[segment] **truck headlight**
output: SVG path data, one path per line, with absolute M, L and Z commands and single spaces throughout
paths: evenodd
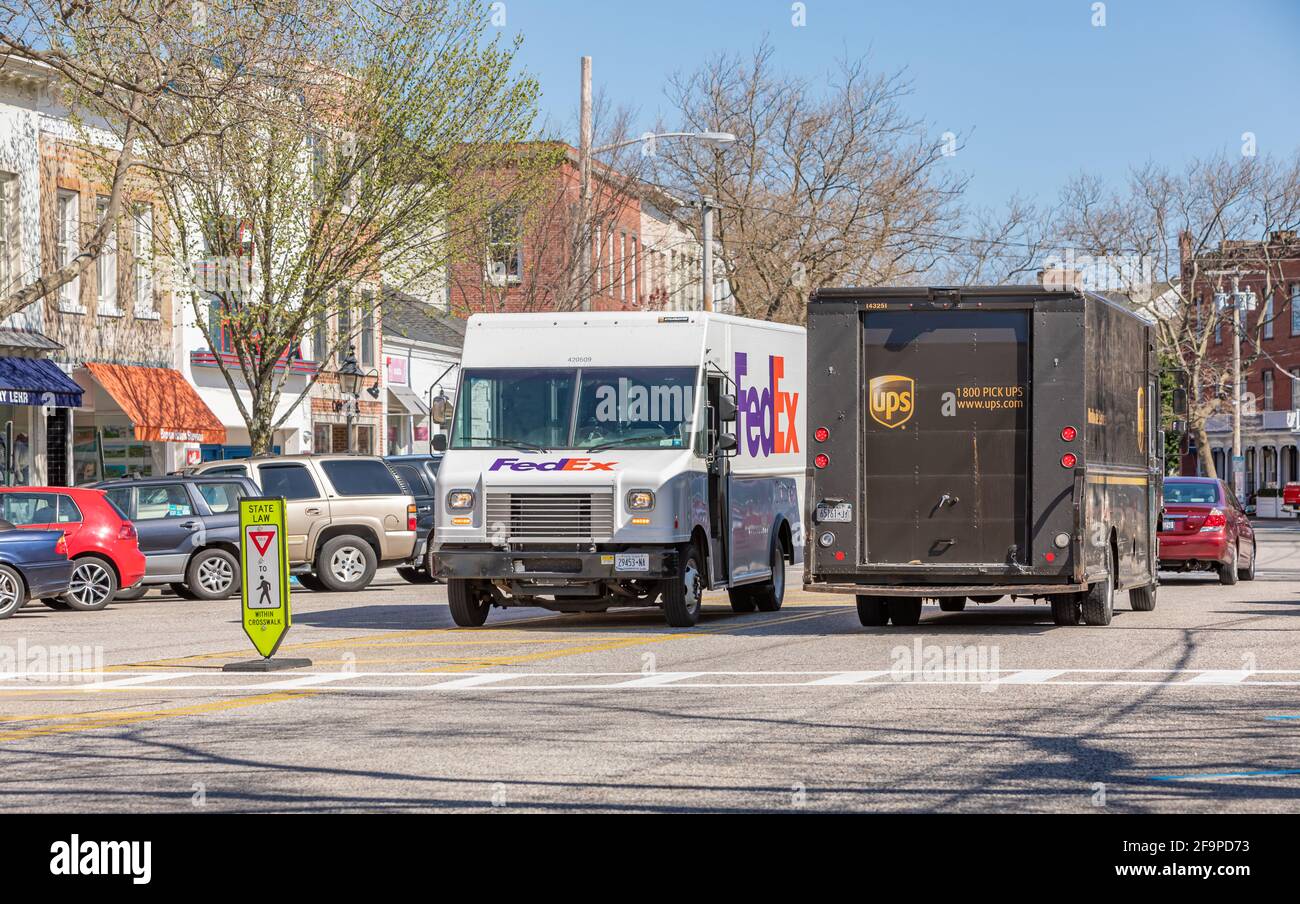
M 471 490 L 453 490 L 447 494 L 447 506 L 449 510 L 467 510 L 473 508 L 475 500 L 475 493 Z
M 627 493 L 626 502 L 628 511 L 638 511 L 643 512 L 652 510 L 655 505 L 655 495 L 653 491 L 642 489 L 640 490 L 632 490 Z

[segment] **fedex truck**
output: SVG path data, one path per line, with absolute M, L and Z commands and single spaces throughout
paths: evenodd
M 697 623 L 704 591 L 726 589 L 735 612 L 774 611 L 783 603 L 786 567 L 802 562 L 803 530 L 805 337 L 803 328 L 709 313 L 476 314 L 468 321 L 454 414 L 435 405 L 434 418 L 450 425 L 440 468 L 435 543 L 454 621 L 460 626 L 482 626 L 491 607 L 539 607 L 564 612 L 601 612 L 614 607 L 659 605 L 670 625 L 684 627 Z

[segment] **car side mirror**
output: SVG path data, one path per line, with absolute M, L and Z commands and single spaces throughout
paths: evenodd
M 738 441 L 734 434 L 725 433 L 718 436 L 716 447 L 716 451 L 723 454 L 734 452 L 738 447 Z
M 441 426 L 448 424 L 451 418 L 451 407 L 450 400 L 444 395 L 440 394 L 431 400 L 430 409 L 430 417 L 433 422 Z
M 736 396 L 732 394 L 724 394 L 719 397 L 718 404 L 718 413 L 720 422 L 725 423 L 731 423 L 735 421 L 738 413 Z
M 437 452 L 441 453 L 446 451 L 448 447 L 447 436 L 439 432 L 432 437 L 432 448 Z

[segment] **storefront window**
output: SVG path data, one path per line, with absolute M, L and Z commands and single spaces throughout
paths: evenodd
M 132 476 L 148 477 L 160 473 L 155 467 L 153 446 L 157 444 L 136 440 L 132 425 L 111 423 L 75 427 L 73 441 L 74 481 L 77 486 L 99 480 Z
M 0 483 L 9 486 L 31 485 L 32 481 L 33 456 L 31 442 L 31 408 L 27 406 L 0 405 Z

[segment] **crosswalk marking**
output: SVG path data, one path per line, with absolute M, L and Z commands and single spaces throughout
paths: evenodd
M 1240 684 L 1254 673 L 1247 670 L 1224 670 L 1222 671 L 1206 671 L 1189 679 L 1186 683 L 1193 684 Z
M 1036 670 L 1023 670 L 995 678 L 996 684 L 1039 684 L 1048 682 L 1052 679 L 1066 674 L 1066 670 L 1059 670 L 1040 669 Z
M 608 686 L 618 688 L 658 687 L 687 679 L 701 676 L 706 673 L 696 672 L 663 672 L 652 674 L 633 680 L 616 683 Z
M 883 677 L 891 673 L 887 670 L 881 671 L 856 671 L 844 672 L 806 682 L 811 686 L 838 686 L 851 685 Z

